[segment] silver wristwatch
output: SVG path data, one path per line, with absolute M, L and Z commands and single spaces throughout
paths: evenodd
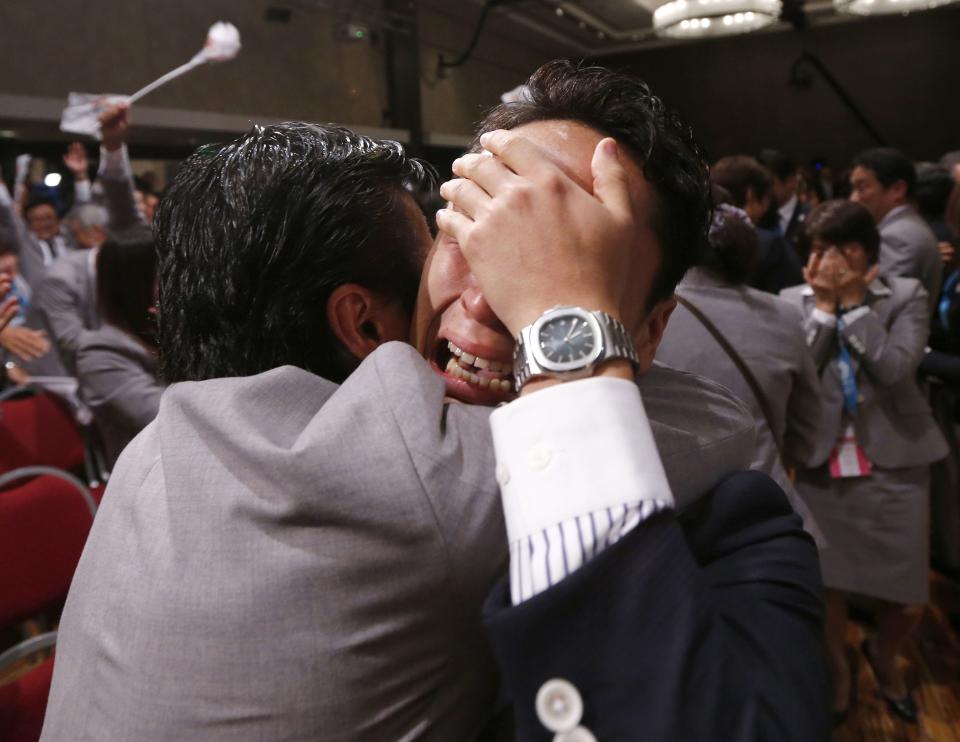
M 547 311 L 533 323 L 520 331 L 514 350 L 514 366 L 515 388 L 518 393 L 525 383 L 534 377 L 545 376 L 567 379 L 587 378 L 600 363 L 617 358 L 629 360 L 636 366 L 639 360 L 630 336 L 622 323 L 606 313 L 573 306 L 558 306 Z

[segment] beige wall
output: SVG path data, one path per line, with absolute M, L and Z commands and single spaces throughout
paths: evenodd
M 494 14 L 469 62 L 459 68 L 448 70 L 443 78 L 437 75 L 437 55 L 442 52 L 448 60 L 457 57 L 467 46 L 477 15 L 477 7 L 471 3 L 436 0 L 421 0 L 419 18 L 422 78 L 423 128 L 429 132 L 445 132 L 470 135 L 486 109 L 498 103 L 502 94 L 522 83 L 540 64 L 559 55 L 559 50 L 546 45 L 541 37 L 520 27 L 508 27 Z
M 64 100 L 69 91 L 128 94 L 191 57 L 200 48 L 207 28 L 216 20 L 230 20 L 240 29 L 244 47 L 239 57 L 231 62 L 199 68 L 144 99 L 143 107 L 291 119 L 303 119 L 380 127 L 387 100 L 383 45 L 337 43 L 333 38 L 334 17 L 329 13 L 295 6 L 290 23 L 270 23 L 264 19 L 266 0 L 53 0 L 46 2 L 3 0 L 0 4 L 0 41 L 4 62 L 0 67 L 0 94 Z M 439 81 L 436 76 L 436 55 L 441 51 L 453 56 L 465 47 L 480 7 L 467 0 L 423 0 L 419 14 L 423 69 L 422 86 L 424 129 L 428 132 L 468 135 L 483 110 L 497 102 L 501 93 L 515 86 L 551 53 L 535 47 L 521 30 L 504 36 L 505 23 L 494 14 L 472 61 Z

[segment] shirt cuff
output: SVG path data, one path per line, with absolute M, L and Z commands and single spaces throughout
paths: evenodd
M 841 315 L 844 325 L 848 326 L 858 319 L 866 315 L 871 309 L 867 306 L 860 306 Z
M 631 381 L 603 377 L 564 383 L 527 395 L 494 411 L 490 419 L 508 538 L 511 544 L 571 518 L 612 508 L 622 508 L 623 504 L 655 500 L 670 508 L 674 502 L 637 386 Z
M 836 316 L 832 314 L 815 307 L 812 312 L 812 316 L 814 320 L 823 325 L 831 327 L 836 327 Z
M 126 143 L 116 150 L 110 151 L 101 145 L 100 152 L 100 159 L 99 174 L 111 176 L 128 176 L 132 174 L 127 147 Z

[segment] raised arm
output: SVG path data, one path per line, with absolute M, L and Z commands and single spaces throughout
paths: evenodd
M 129 105 L 119 105 L 104 112 L 101 116 L 101 124 L 102 140 L 100 165 L 98 174 L 104 192 L 105 204 L 110 216 L 110 227 L 116 231 L 138 224 L 146 223 L 136 204 L 133 177 L 126 143 L 129 126 Z

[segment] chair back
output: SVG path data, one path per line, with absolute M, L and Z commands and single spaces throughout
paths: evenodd
M 0 686 L 0 739 L 10 742 L 35 742 L 40 738 L 52 677 L 54 658 L 50 657 L 12 682 Z
M 49 393 L 41 392 L 28 397 L 0 401 L 0 472 L 27 466 L 41 465 L 50 466 L 70 471 L 81 471 L 84 465 L 84 443 L 73 415 L 67 404 Z
M 25 474 L 34 477 L 13 486 L 5 481 L 16 477 L 16 472 L 0 477 L 0 485 L 7 485 L 7 489 L 0 488 L 0 613 L 0 629 L 13 626 L 65 598 L 91 526 L 95 505 L 89 493 L 77 479 L 61 473 L 44 473 L 37 477 L 37 470 L 26 469 Z

